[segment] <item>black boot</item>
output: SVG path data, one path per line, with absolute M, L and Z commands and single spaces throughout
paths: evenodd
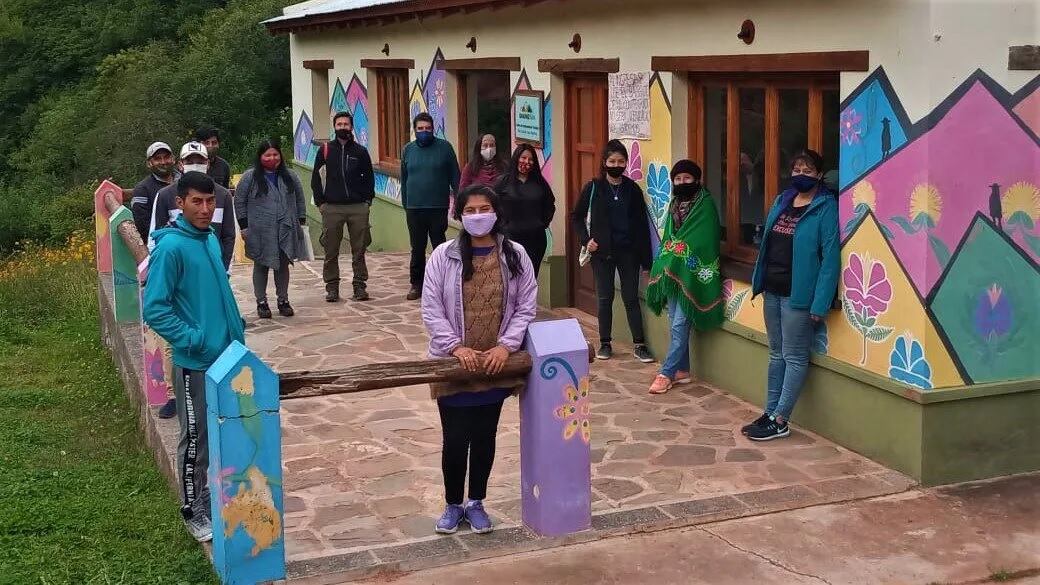
M 260 319 L 268 319 L 272 318 L 272 312 L 267 302 L 265 301 L 259 301 L 257 304 L 257 313 Z
M 278 310 L 280 315 L 284 317 L 291 317 L 295 314 L 293 309 L 288 300 L 278 301 Z

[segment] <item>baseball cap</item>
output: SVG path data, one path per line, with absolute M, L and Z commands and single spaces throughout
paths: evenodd
M 205 146 L 199 142 L 192 141 L 184 144 L 181 149 L 179 159 L 183 160 L 194 154 L 200 155 L 208 159 L 208 152 Z
M 158 141 L 153 143 L 147 148 L 146 153 L 146 158 L 152 158 L 155 154 L 161 150 L 165 150 L 172 154 L 172 148 L 165 142 Z

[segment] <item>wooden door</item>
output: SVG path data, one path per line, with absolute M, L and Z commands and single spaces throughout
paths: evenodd
M 567 86 L 566 118 L 567 170 L 567 210 L 574 209 L 585 183 L 600 174 L 602 150 L 607 142 L 607 80 L 605 76 L 568 79 Z M 569 296 L 572 306 L 593 315 L 598 313 L 594 282 L 591 264 L 581 267 L 576 263 L 580 243 L 568 221 L 567 228 L 567 264 L 569 268 Z

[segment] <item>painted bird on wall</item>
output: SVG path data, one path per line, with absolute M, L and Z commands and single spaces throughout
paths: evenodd
M 994 183 L 990 185 L 991 191 L 989 198 L 989 212 L 993 221 L 1001 231 L 1003 231 L 1002 220 L 1002 205 L 999 184 Z
M 890 121 L 887 117 L 883 117 L 882 120 L 881 145 L 882 155 L 882 159 L 887 159 L 891 149 L 891 136 Z

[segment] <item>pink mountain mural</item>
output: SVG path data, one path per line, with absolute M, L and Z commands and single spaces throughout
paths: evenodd
M 1015 106 L 1014 111 L 1034 132 L 1040 135 L 1040 88 L 1037 88 L 1030 94 L 1024 98 Z
M 853 217 L 856 200 L 865 201 L 892 236 L 892 244 L 918 292 L 925 297 L 940 276 L 953 250 L 977 213 L 1008 218 L 1014 210 L 1001 210 L 1001 202 L 1027 208 L 1039 200 L 1024 192 L 1040 186 L 1040 145 L 979 78 L 958 90 L 960 97 L 931 129 L 915 139 L 843 193 L 840 224 L 844 225 Z M 1036 260 L 1038 256 L 1036 225 L 1020 226 L 1004 226 L 1007 234 Z M 1040 210 L 1025 209 L 1027 216 Z

